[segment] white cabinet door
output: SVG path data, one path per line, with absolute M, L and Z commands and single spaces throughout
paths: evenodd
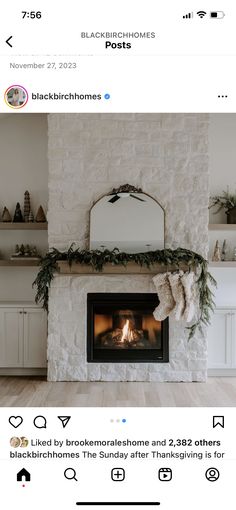
M 23 361 L 24 356 L 23 352 L 24 348 L 23 341 L 23 316 L 24 318 L 23 310 L 19 308 L 0 308 L 0 367 L 9 367 L 16 368 L 23 366 Z
M 47 316 L 46 312 L 41 309 L 35 308 L 24 308 L 24 367 L 37 368 L 43 368 L 47 366 Z
M 211 321 L 211 325 L 208 329 L 208 368 L 213 369 L 223 369 L 232 368 L 232 340 L 233 318 L 235 314 L 233 314 L 231 309 L 216 309 Z
M 235 368 L 236 368 L 236 311 L 234 310 L 232 314 L 232 367 Z

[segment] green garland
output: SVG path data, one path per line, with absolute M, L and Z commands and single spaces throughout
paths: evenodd
M 55 273 L 59 272 L 57 263 L 60 261 L 67 261 L 71 267 L 73 262 L 80 264 L 85 264 L 90 266 L 95 270 L 101 272 L 107 263 L 118 265 L 126 266 L 128 262 L 133 262 L 140 266 L 144 266 L 150 269 L 156 263 L 167 266 L 176 266 L 177 270 L 183 264 L 188 266 L 190 270 L 198 268 L 199 276 L 197 282 L 199 290 L 200 315 L 196 323 L 189 327 L 189 339 L 192 338 L 197 328 L 201 329 L 202 325 L 209 325 L 211 312 L 214 310 L 213 294 L 210 288 L 210 284 L 216 286 L 216 282 L 208 270 L 208 262 L 200 255 L 187 249 L 179 248 L 175 250 L 168 249 L 131 254 L 120 252 L 117 248 L 112 251 L 106 250 L 102 251 L 98 250 L 91 251 L 87 250 L 75 249 L 72 244 L 68 251 L 61 252 L 54 248 L 47 253 L 46 256 L 41 259 L 39 272 L 33 284 L 37 287 L 36 299 L 36 303 L 42 303 L 43 307 L 48 310 L 49 289 Z

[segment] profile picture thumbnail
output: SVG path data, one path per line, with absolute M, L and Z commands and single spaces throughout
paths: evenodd
M 16 448 L 20 446 L 20 438 L 14 436 L 14 438 L 13 436 L 10 440 L 10 443 L 11 447 Z
M 24 436 L 19 438 L 15 436 L 10 439 L 10 446 L 13 448 L 17 448 L 19 447 L 23 448 L 27 448 L 29 443 L 29 440 L 25 437 Z
M 15 109 L 19 109 L 25 106 L 28 100 L 28 93 L 26 89 L 23 86 L 19 85 L 11 85 L 5 92 L 4 96 L 6 104 L 10 107 Z

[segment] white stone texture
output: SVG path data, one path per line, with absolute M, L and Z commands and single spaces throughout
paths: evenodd
M 49 380 L 81 380 L 124 381 L 185 381 L 194 380 L 199 378 L 198 372 L 206 368 L 206 349 L 200 339 L 200 360 L 195 349 L 192 353 L 192 344 L 187 339 L 187 332 L 183 330 L 186 325 L 177 323 L 171 318 L 170 323 L 170 362 L 161 364 L 151 363 L 87 363 L 86 356 L 86 342 L 87 320 L 86 308 L 87 294 L 91 292 L 125 292 L 144 293 L 155 292 L 154 286 L 149 275 L 137 276 L 116 276 L 104 275 L 96 276 L 78 275 L 80 276 L 56 277 L 53 282 L 50 293 L 49 336 L 48 356 L 49 362 Z M 199 344 L 195 338 L 195 347 Z
M 95 201 L 115 187 L 127 183 L 138 186 L 158 200 L 166 211 L 165 247 L 176 248 L 180 246 L 193 250 L 207 257 L 208 247 L 208 129 L 209 119 L 207 114 L 49 114 L 49 209 L 48 213 L 49 231 L 49 246 L 65 250 L 74 242 L 82 248 L 88 247 L 89 229 L 89 211 Z M 155 292 L 150 276 L 59 276 L 54 279 L 50 294 L 49 333 L 48 342 L 49 380 L 116 381 L 200 381 L 206 380 L 207 347 L 205 335 L 197 332 L 192 340 L 188 343 L 185 323 L 170 320 L 170 363 L 95 364 L 86 362 L 86 304 L 88 292 Z

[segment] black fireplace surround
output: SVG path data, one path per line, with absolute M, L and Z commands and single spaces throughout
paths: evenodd
M 169 324 L 168 319 L 161 321 L 156 321 L 153 316 L 153 311 L 159 303 L 157 295 L 150 293 L 89 293 L 87 296 L 87 362 L 107 362 L 111 363 L 132 362 L 154 362 L 158 363 L 169 362 Z

